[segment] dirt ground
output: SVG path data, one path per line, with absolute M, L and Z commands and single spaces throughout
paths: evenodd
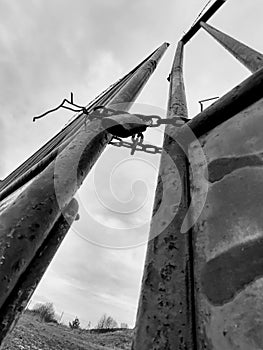
M 53 324 L 43 323 L 39 321 L 31 315 L 24 314 L 20 319 L 17 325 L 13 331 L 8 337 L 4 345 L 1 349 L 6 350 L 111 350 L 130 349 L 131 345 L 133 331 L 131 330 L 102 334 L 91 334 L 84 330 L 72 330 L 66 326 Z

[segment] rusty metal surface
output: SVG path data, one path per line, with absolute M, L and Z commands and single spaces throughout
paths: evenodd
M 54 225 L 46 239 L 25 271 L 21 276 L 17 284 L 1 309 L 0 318 L 0 343 L 1 343 L 9 331 L 13 329 L 19 317 L 23 311 L 41 279 L 68 231 L 70 227 L 77 215 L 78 211 L 78 202 L 73 198 L 72 200 L 64 212 L 60 216 Z
M 6 206 L 0 215 L 0 314 L 5 303 L 19 282 L 20 277 L 25 273 L 31 262 L 41 247 L 61 213 L 68 205 L 79 188 L 92 167 L 112 137 L 101 126 L 100 120 L 93 120 L 84 125 L 73 140 L 60 152 L 55 160 L 22 191 L 12 201 L 10 205 Z M 122 89 L 120 91 L 122 97 L 117 100 L 123 103 L 122 108 L 129 108 L 131 104 L 154 70 L 153 61 L 157 64 L 167 48 L 167 44 L 163 44 L 139 69 L 139 73 L 135 72 L 127 83 L 126 88 L 128 92 Z
M 188 177 L 187 160 L 183 151 L 174 138 L 176 127 L 168 125 L 166 131 L 161 159 L 150 232 L 139 304 L 136 325 L 136 330 L 132 350 L 178 350 L 194 348 L 192 317 L 191 284 L 191 271 L 189 255 L 189 236 L 181 233 L 181 227 L 188 208 Z M 182 71 L 183 51 L 183 44 L 179 41 L 170 77 L 170 88 L 167 117 L 172 118 L 177 115 L 187 117 L 187 111 Z
M 240 62 L 248 69 L 252 72 L 254 72 L 259 69 L 263 67 L 263 55 L 255 50 L 242 43 L 228 35 L 209 25 L 201 21 L 202 28 L 206 31 L 213 37 L 230 53 Z
M 262 256 L 263 232 L 263 218 L 262 214 L 263 200 L 263 140 L 262 136 L 263 126 L 263 98 L 243 111 L 200 138 L 208 162 L 208 173 L 203 172 L 204 166 L 201 162 L 194 143 L 189 148 L 189 158 L 193 168 L 193 172 L 191 176 L 191 192 L 194 210 L 198 210 L 206 193 L 206 187 L 208 183 L 208 193 L 202 213 L 195 225 L 193 231 L 195 255 L 195 279 L 198 350 L 258 350 L 263 348 L 263 260 Z

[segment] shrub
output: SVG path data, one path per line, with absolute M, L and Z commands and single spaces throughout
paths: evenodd
M 118 326 L 117 322 L 110 316 L 107 316 L 105 313 L 100 319 L 96 327 L 98 329 L 108 329 L 117 328 Z
M 44 304 L 36 304 L 32 310 L 33 313 L 38 317 L 41 322 L 52 322 L 56 323 L 57 321 L 56 319 L 54 307 L 52 303 L 48 303 Z

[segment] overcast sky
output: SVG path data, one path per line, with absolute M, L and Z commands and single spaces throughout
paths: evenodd
M 167 101 L 168 83 L 166 79 L 170 70 L 176 43 L 192 23 L 207 1 L 201 0 L 56 0 L 0 0 L 0 106 L 1 148 L 0 179 L 6 176 L 60 129 L 72 116 L 71 112 L 61 111 L 33 124 L 32 117 L 58 104 L 73 91 L 77 103 L 86 104 L 99 93 L 130 70 L 165 40 L 172 44 L 137 102 L 136 110 L 148 113 L 164 114 Z M 127 150 L 108 147 L 87 179 L 78 196 L 81 218 L 70 231 L 35 293 L 33 302 L 52 301 L 58 312 L 65 312 L 63 320 L 68 321 L 77 314 L 84 328 L 90 320 L 94 326 L 99 317 L 105 312 L 111 315 L 119 322 L 127 322 L 130 326 L 134 326 L 148 230 L 158 166 L 159 156 L 138 154 L 131 158 Z M 198 100 L 222 95 L 249 75 L 248 71 L 237 62 L 205 32 L 201 31 L 187 46 L 185 52 L 185 79 L 190 118 L 199 112 Z M 209 23 L 263 52 L 262 32 L 263 28 L 262 16 L 263 10 L 262 0 L 228 0 Z M 157 130 L 146 134 L 146 140 L 161 144 L 162 133 Z

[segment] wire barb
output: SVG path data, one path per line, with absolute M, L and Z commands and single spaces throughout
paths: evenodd
M 89 114 L 86 108 L 86 107 L 78 105 L 79 104 L 74 103 L 73 94 L 71 91 L 70 102 L 68 99 L 64 99 L 61 103 L 61 104 L 54 108 L 49 110 L 46 112 L 40 115 L 33 118 L 33 122 L 35 122 L 35 120 L 40 119 L 47 115 L 48 114 L 52 113 L 60 109 L 60 108 L 64 108 L 70 110 L 74 112 L 82 112 L 87 115 Z M 65 103 L 69 104 L 69 106 L 65 106 Z M 69 107 L 71 106 L 74 106 L 72 107 Z
M 200 103 L 201 112 L 202 112 L 204 107 L 203 104 L 205 102 L 211 101 L 214 100 L 221 98 L 217 96 L 217 97 L 208 98 L 201 100 L 198 101 L 199 105 Z

